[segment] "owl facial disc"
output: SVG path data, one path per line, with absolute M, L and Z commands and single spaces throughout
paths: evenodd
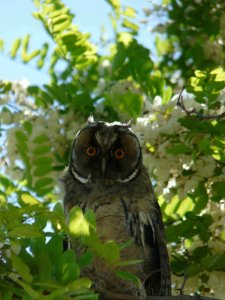
M 119 183 L 127 183 L 133 180 L 137 176 L 142 165 L 142 155 L 140 145 L 138 140 L 134 133 L 129 129 L 130 125 L 124 124 L 117 122 L 112 123 L 98 122 L 91 122 L 77 133 L 72 149 L 69 168 L 72 176 L 82 184 L 87 184 L 91 182 L 98 182 L 103 184 L 108 181 L 114 184 Z

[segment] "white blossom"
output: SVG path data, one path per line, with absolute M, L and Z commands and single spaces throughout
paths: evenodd
M 214 272 L 209 273 L 209 277 L 208 286 L 212 289 L 213 293 L 214 296 L 218 299 L 225 299 L 225 288 L 224 284 L 225 280 L 225 273 L 223 272 L 214 271 Z

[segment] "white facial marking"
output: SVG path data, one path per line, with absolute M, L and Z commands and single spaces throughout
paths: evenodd
M 134 178 L 136 177 L 138 170 L 139 169 L 135 169 L 135 170 L 129 177 L 122 179 L 117 179 L 117 182 L 125 183 L 130 181 Z
M 84 184 L 88 184 L 86 183 L 90 182 L 91 176 L 90 175 L 86 178 L 87 177 L 83 177 L 77 173 L 76 172 L 72 167 L 71 170 L 75 178 L 80 182 Z

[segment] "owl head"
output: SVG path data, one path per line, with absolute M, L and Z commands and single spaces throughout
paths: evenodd
M 77 133 L 72 147 L 69 166 L 69 170 L 74 179 L 79 181 L 80 183 L 85 184 L 92 182 L 100 181 L 104 182 L 108 180 L 114 183 L 127 183 L 134 179 L 138 174 L 142 164 L 142 155 L 139 142 L 135 134 L 131 131 L 129 123 L 125 124 L 119 122 L 107 123 L 101 121 L 97 122 L 90 120 L 88 124 Z

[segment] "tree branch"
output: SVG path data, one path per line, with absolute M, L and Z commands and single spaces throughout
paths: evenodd
M 189 116 L 193 116 L 193 115 L 199 119 L 200 120 L 216 120 L 220 119 L 225 118 L 225 112 L 222 113 L 217 115 L 204 115 L 198 112 L 195 108 L 188 110 L 185 106 L 183 100 L 182 94 L 185 88 L 186 87 L 183 87 L 179 95 L 177 102 L 177 106 L 178 106 Z
M 99 287 L 95 287 L 96 292 L 97 292 L 103 296 L 103 299 L 108 300 L 219 300 L 221 299 L 208 297 L 197 295 L 197 294 L 192 296 L 188 295 L 168 296 L 147 296 L 146 298 L 142 297 L 135 296 L 118 293 L 110 292 L 104 289 Z
M 95 290 L 104 297 L 103 298 L 103 299 L 112 300 L 146 300 L 145 298 L 136 296 L 122 294 L 118 293 L 110 292 L 104 289 L 99 287 L 95 287 Z M 156 298 L 152 298 L 152 300 L 154 299 Z
M 191 296 L 189 295 L 180 295 L 176 296 L 149 296 L 144 300 L 219 300 L 221 299 L 208 297 L 197 295 Z M 124 299 L 126 299 L 125 297 Z

